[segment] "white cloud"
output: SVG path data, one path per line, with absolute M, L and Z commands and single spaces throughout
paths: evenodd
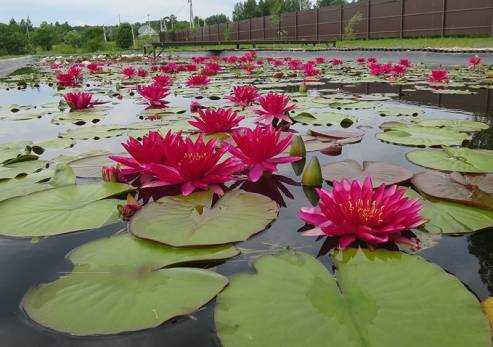
M 62 22 L 67 21 L 72 24 L 78 25 L 82 23 L 87 24 L 115 24 L 120 14 L 122 21 L 137 22 L 142 22 L 146 20 L 149 13 L 151 19 L 158 19 L 173 14 L 177 15 L 180 19 L 188 19 L 188 0 L 64 0 L 0 0 L 0 22 L 6 22 L 12 18 L 20 19 L 29 16 L 36 26 L 43 21 L 53 22 L 57 21 Z M 238 0 L 194 0 L 194 14 L 204 18 L 215 13 L 224 13 L 230 17 L 234 4 Z

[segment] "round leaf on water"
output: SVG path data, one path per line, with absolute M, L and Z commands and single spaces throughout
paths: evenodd
M 403 182 L 408 180 L 414 175 L 411 171 L 394 164 L 382 162 L 375 162 L 369 161 L 363 162 L 363 168 L 357 161 L 351 160 L 346 160 L 329 164 L 322 168 L 322 172 L 324 180 L 332 182 L 335 181 L 342 181 L 343 179 L 364 181 L 364 179 L 368 176 L 372 178 L 373 187 L 377 187 L 382 184 L 391 185 Z
M 297 113 L 293 118 L 297 122 L 314 125 L 323 125 L 342 124 L 346 124 L 350 125 L 357 121 L 355 117 L 341 113 L 335 112 L 312 113 L 306 112 Z
M 156 202 L 149 203 L 133 216 L 129 224 L 129 231 L 138 237 L 155 241 L 177 247 L 222 244 L 247 240 L 251 236 L 265 229 L 270 222 L 277 217 L 278 207 L 276 203 L 264 195 L 241 191 L 232 191 L 227 193 L 212 206 L 213 193 L 209 191 L 195 193 L 188 196 L 174 196 L 162 198 Z
M 263 257 L 255 262 L 256 274 L 241 274 L 233 277 L 229 286 L 218 296 L 215 317 L 218 334 L 224 347 L 316 346 L 375 347 L 471 346 L 478 347 L 490 347 L 490 335 L 488 323 L 475 297 L 456 279 L 438 267 L 417 256 L 383 250 L 374 251 L 350 249 L 336 255 L 334 261 L 337 268 L 335 277 L 316 259 L 305 253 L 289 251 Z
M 12 164 L 0 166 L 0 180 L 5 179 L 14 178 L 21 175 L 31 174 L 42 170 L 48 167 L 48 162 L 41 160 L 30 160 L 28 161 L 17 162 Z
M 116 269 L 135 270 L 145 269 L 152 270 L 156 270 L 173 265 L 206 260 L 220 260 L 236 256 L 240 252 L 233 246 L 228 245 L 224 246 L 202 247 L 196 248 L 186 247 L 176 248 L 153 242 L 139 239 L 126 232 L 117 235 L 97 240 L 86 244 L 72 251 L 67 258 L 76 266 L 74 270 L 83 269 L 83 271 L 95 271 L 103 269 L 118 270 Z
M 451 129 L 462 132 L 475 132 L 490 128 L 486 123 L 468 120 L 439 119 L 431 119 L 429 120 L 424 120 L 417 123 L 418 125 L 430 127 L 446 128 Z
M 419 200 L 423 206 L 421 213 L 422 217 L 428 220 L 423 227 L 427 231 L 432 233 L 449 234 L 461 234 L 470 233 L 487 228 L 493 227 L 493 211 L 476 207 L 438 199 L 428 198 L 421 196 L 413 190 L 408 189 L 406 195 L 411 198 Z
M 449 147 L 439 150 L 417 150 L 406 154 L 407 159 L 417 165 L 438 170 L 463 172 L 468 173 L 486 173 L 493 172 L 493 150 L 486 150 L 463 148 L 453 148 Z
M 382 116 L 415 116 L 413 117 L 425 115 L 424 114 L 424 110 L 418 107 L 410 108 L 412 107 L 391 106 L 385 107 L 379 107 L 376 111 Z
M 172 318 L 177 316 L 190 314 L 214 298 L 226 285 L 228 281 L 225 277 L 210 271 L 190 268 L 174 268 L 148 272 L 114 273 L 72 273 L 53 282 L 33 288 L 27 293 L 22 302 L 22 307 L 30 318 L 39 324 L 57 331 L 79 336 L 88 335 L 115 334 L 128 331 L 135 331 L 155 327 Z
M 394 122 L 396 125 L 388 130 L 377 134 L 376 137 L 380 140 L 396 144 L 412 146 L 432 146 L 445 145 L 449 146 L 454 145 L 461 145 L 464 141 L 469 139 L 468 135 L 464 133 L 461 133 L 451 129 L 441 128 L 427 127 L 415 125 L 408 125 L 401 123 Z
M 96 155 L 74 160 L 69 162 L 68 164 L 74 171 L 77 177 L 88 178 L 101 178 L 102 166 L 114 166 L 116 163 L 110 159 L 108 154 L 103 155 Z
M 82 230 L 97 228 L 108 224 L 117 221 L 118 215 L 117 206 L 120 200 L 106 198 L 125 192 L 131 189 L 129 185 L 115 183 L 74 185 L 51 189 L 7 200 L 0 203 L 0 235 L 18 237 L 50 236 Z

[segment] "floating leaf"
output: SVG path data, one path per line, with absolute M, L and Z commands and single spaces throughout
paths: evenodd
M 329 164 L 322 168 L 323 179 L 331 182 L 336 181 L 340 181 L 344 179 L 364 181 L 365 177 L 372 177 L 373 187 L 377 187 L 382 184 L 391 185 L 407 181 L 413 177 L 413 173 L 405 168 L 391 163 L 367 161 L 363 162 L 363 168 L 357 161 L 351 160 L 346 160 Z
M 490 128 L 486 123 L 468 120 L 463 120 L 441 119 L 434 119 L 432 120 L 424 120 L 417 123 L 417 125 L 431 127 L 446 128 L 455 130 L 461 132 L 475 132 Z
M 406 154 L 407 159 L 417 165 L 434 169 L 448 171 L 453 171 L 469 173 L 484 173 L 493 172 L 493 150 L 484 150 L 464 148 L 453 148 L 449 147 L 439 150 L 417 150 Z
M 72 273 L 53 282 L 33 288 L 27 293 L 22 302 L 22 307 L 30 318 L 40 324 L 54 330 L 80 336 L 89 335 L 114 334 L 129 331 L 135 331 L 155 327 L 174 317 L 191 313 L 214 298 L 226 285 L 228 281 L 225 277 L 210 271 L 190 268 L 174 268 L 140 273 Z
M 265 229 L 268 224 L 277 216 L 278 210 L 277 204 L 265 196 L 259 194 L 241 191 L 232 191 L 225 194 L 215 205 L 211 207 L 213 194 L 209 192 L 196 192 L 189 196 L 174 196 L 162 198 L 155 202 L 149 203 L 133 216 L 129 224 L 129 231 L 138 237 L 155 241 L 174 246 L 193 246 L 222 244 L 247 240 L 251 236 Z
M 107 198 L 125 192 L 131 189 L 129 185 L 115 183 L 75 185 L 51 189 L 7 200 L 0 203 L 0 222 L 1 228 L 0 235 L 18 237 L 50 236 L 81 230 L 97 228 L 116 221 L 118 216 L 117 206 L 121 201 Z
M 101 178 L 101 172 L 103 166 L 114 166 L 115 162 L 110 159 L 108 153 L 103 155 L 99 155 L 91 156 L 74 160 L 69 162 L 69 166 L 73 169 L 77 177 L 86 178 Z
M 346 125 L 350 125 L 357 121 L 355 117 L 348 115 L 340 113 L 335 112 L 313 113 L 306 112 L 297 113 L 292 119 L 298 122 L 306 124 L 317 125 L 330 125 L 335 124 Z
M 42 172 L 36 173 L 23 177 L 0 181 L 0 201 L 6 200 L 14 197 L 21 196 L 40 191 L 53 188 L 50 184 L 41 183 L 37 183 L 43 181 L 48 181 L 51 177 L 53 175 L 53 171 L 49 170 L 43 170 Z
M 493 198 L 493 175 L 489 174 L 485 175 L 473 175 L 463 176 L 457 173 L 450 174 L 434 171 L 426 171 L 414 175 L 412 182 L 415 187 L 421 192 L 432 197 L 458 202 L 478 207 L 493 209 L 491 202 Z M 492 195 L 488 200 L 487 195 Z
M 114 271 L 126 270 L 125 271 L 146 269 L 150 271 L 159 269 L 173 265 L 208 260 L 220 260 L 233 257 L 240 253 L 233 245 L 194 248 L 188 247 L 176 248 L 149 241 L 139 239 L 126 232 L 117 235 L 97 240 L 86 244 L 72 251 L 68 257 L 76 267 L 73 271 L 95 271 L 105 269 L 110 269 Z
M 465 346 L 490 346 L 489 326 L 477 300 L 459 281 L 438 267 L 417 256 L 383 250 L 374 251 L 349 249 L 332 258 L 337 269 L 335 277 L 319 262 L 311 256 L 302 252 L 285 251 L 277 255 L 264 256 L 255 262 L 256 274 L 241 274 L 233 277 L 229 286 L 218 296 L 215 317 L 218 334 L 224 347 L 271 346 L 366 346 L 385 347 L 405 346 L 409 347 L 438 346 L 460 347 Z
M 14 178 L 21 175 L 31 174 L 40 171 L 48 166 L 48 164 L 46 161 L 38 160 L 32 160 L 28 161 L 24 161 L 2 166 L 0 166 L 0 179 L 7 179 Z
M 409 107 L 393 106 L 390 106 L 386 107 L 378 107 L 377 112 L 382 116 L 415 116 L 413 117 L 425 115 L 424 114 L 424 112 L 422 108 L 416 107 Z
M 389 130 L 380 133 L 375 136 L 380 140 L 401 145 L 416 146 L 432 146 L 445 145 L 449 146 L 454 145 L 462 145 L 462 143 L 470 138 L 468 135 L 454 130 L 443 128 L 426 127 L 415 125 L 407 125 L 403 123 L 393 122 L 395 124 Z M 384 124 L 383 127 L 389 129 L 388 125 Z
M 428 198 L 421 196 L 413 190 L 408 189 L 406 195 L 411 198 L 417 199 L 422 203 L 423 207 L 421 215 L 429 221 L 423 226 L 425 230 L 432 233 L 451 234 L 462 234 L 475 232 L 486 228 L 493 227 L 493 211 L 480 208 L 438 199 Z

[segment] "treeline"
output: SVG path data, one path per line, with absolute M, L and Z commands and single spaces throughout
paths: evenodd
M 298 11 L 301 10 L 308 10 L 313 8 L 317 8 L 325 6 L 338 5 L 347 3 L 347 0 L 317 0 L 314 4 L 309 0 L 244 0 L 246 1 L 236 3 L 233 12 L 233 20 L 235 21 L 258 17 L 273 15 L 277 15 L 281 13 Z

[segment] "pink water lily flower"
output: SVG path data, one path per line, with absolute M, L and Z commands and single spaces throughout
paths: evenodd
M 63 95 L 64 98 L 71 110 L 81 110 L 93 107 L 94 103 L 92 101 L 92 94 L 85 92 L 70 92 L 72 93 L 67 93 Z
M 293 139 L 292 133 L 282 138 L 281 139 L 282 132 L 269 125 L 268 127 L 258 126 L 253 130 L 248 128 L 242 128 L 233 132 L 232 137 L 234 141 L 235 145 L 229 147 L 229 152 L 234 156 L 241 160 L 245 165 L 248 172 L 249 179 L 253 182 L 257 182 L 264 172 L 274 173 L 277 169 L 277 164 L 290 163 L 300 160 L 302 158 L 288 155 L 281 155 L 284 150 L 290 145 Z
M 330 60 L 331 65 L 336 66 L 341 65 L 343 64 L 343 60 L 342 60 L 338 58 L 334 58 Z
M 166 75 L 158 75 L 154 77 L 153 78 L 153 84 L 155 84 L 164 87 L 168 87 L 172 85 L 173 84 L 173 80 L 170 76 Z
M 185 196 L 190 194 L 196 190 L 206 190 L 211 189 L 217 194 L 222 195 L 223 191 L 221 185 L 234 179 L 233 175 L 243 170 L 244 166 L 238 159 L 234 158 L 222 159 L 227 150 L 227 146 L 217 146 L 216 139 L 211 139 L 206 143 L 201 136 L 194 142 L 189 138 L 184 139 L 180 137 L 165 147 L 163 151 L 166 158 L 166 164 L 151 163 L 145 165 L 146 170 L 157 179 L 143 187 L 151 187 L 180 186 L 181 192 Z
M 207 86 L 210 82 L 211 81 L 209 77 L 204 75 L 197 74 L 189 77 L 186 81 L 186 85 L 189 87 L 203 87 Z
M 366 62 L 366 58 L 362 57 L 358 57 L 356 60 L 357 64 L 362 65 L 366 64 L 367 60 Z
M 246 107 L 252 105 L 259 96 L 260 95 L 258 90 L 255 86 L 249 85 L 244 86 L 235 86 L 231 95 L 226 98 L 234 103 L 239 106 Z
M 123 78 L 126 79 L 130 79 L 136 76 L 137 72 L 136 71 L 133 67 L 124 67 L 121 72 L 123 74 Z
M 140 95 L 147 100 L 151 107 L 165 107 L 168 102 L 162 99 L 167 97 L 170 93 L 169 89 L 160 85 L 154 84 L 144 86 L 137 86 L 137 90 Z
M 305 77 L 312 77 L 320 75 L 321 71 L 321 70 L 315 67 L 315 65 L 308 63 L 303 65 L 303 72 Z
M 122 143 L 122 145 L 131 157 L 110 155 L 111 159 L 119 164 L 118 173 L 118 177 L 123 181 L 128 181 L 137 177 L 141 178 L 145 182 L 151 181 L 152 177 L 148 173 L 144 165 L 150 163 L 167 164 L 165 152 L 165 148 L 169 147 L 182 134 L 168 132 L 164 137 L 158 131 L 151 131 L 144 135 L 141 142 L 131 136 L 126 143 Z M 103 172 L 103 177 L 109 172 Z
M 269 93 L 265 95 L 258 98 L 259 103 L 261 108 L 254 111 L 259 115 L 259 120 L 268 122 L 269 124 L 272 120 L 279 119 L 291 123 L 292 121 L 289 116 L 289 112 L 295 108 L 295 104 L 290 103 L 290 98 L 286 95 L 273 92 L 269 92 Z
M 405 198 L 405 188 L 399 188 L 395 185 L 386 187 L 383 183 L 379 188 L 373 189 L 371 178 L 367 177 L 364 182 L 343 180 L 342 182 L 334 182 L 332 191 L 316 189 L 320 199 L 318 207 L 312 208 L 303 208 L 298 212 L 299 219 L 316 227 L 303 233 L 307 236 L 329 236 L 338 238 L 339 248 L 344 249 L 357 240 L 363 241 L 373 246 L 390 242 L 416 245 L 413 240 L 404 236 L 402 232 L 409 229 L 418 227 L 427 221 L 420 216 L 422 205 L 416 200 Z
M 481 59 L 478 55 L 473 55 L 475 56 L 471 56 L 468 60 L 470 69 L 471 68 L 473 68 L 481 64 L 482 60 Z
M 188 122 L 193 126 L 199 129 L 204 134 L 222 133 L 230 132 L 235 129 L 238 125 L 244 118 L 243 116 L 239 116 L 238 113 L 231 109 L 219 108 L 217 109 L 210 108 L 206 109 L 197 109 L 199 116 L 193 117 L 196 119 Z
M 400 59 L 398 64 L 407 67 L 405 68 L 410 68 L 412 65 L 410 60 L 406 58 L 402 58 L 404 59 Z
M 428 82 L 433 83 L 448 83 L 449 79 L 449 74 L 447 70 L 443 69 L 439 69 L 437 70 L 432 70 L 429 76 L 428 77 Z
M 140 77 L 147 77 L 148 73 L 148 71 L 142 68 L 140 69 L 138 69 L 137 74 Z
M 103 70 L 102 66 L 96 63 L 91 63 L 87 65 L 87 68 L 91 74 L 95 74 L 103 72 Z

